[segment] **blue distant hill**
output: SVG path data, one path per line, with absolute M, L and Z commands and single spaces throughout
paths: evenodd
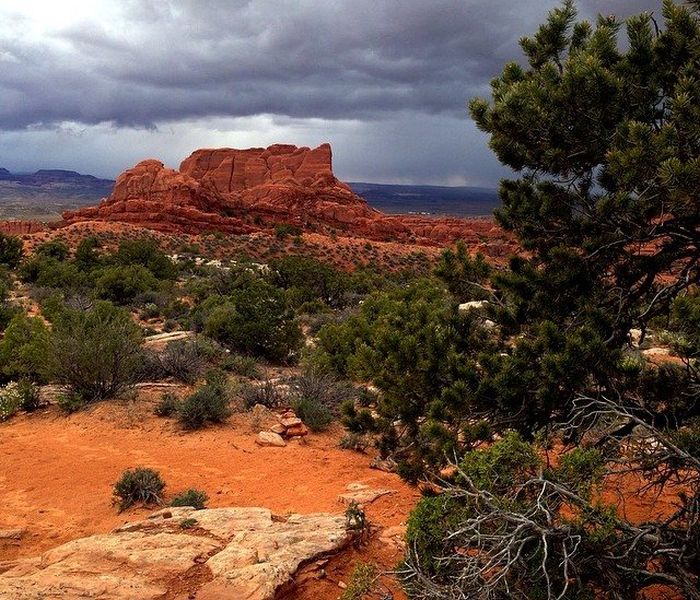
M 463 217 L 476 217 L 491 216 L 494 209 L 501 205 L 497 190 L 477 187 L 451 187 L 420 185 L 401 185 L 352 182 L 350 186 L 354 192 L 365 199 L 373 207 L 386 213 L 395 214 L 418 214 Z

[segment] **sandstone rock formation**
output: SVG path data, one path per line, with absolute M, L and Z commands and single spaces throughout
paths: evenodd
M 228 508 L 197 510 L 185 507 L 160 510 L 146 520 L 128 524 L 110 533 L 76 540 L 53 549 L 36 558 L 20 560 L 5 566 L 0 578 L 0 600 L 91 598 L 97 600 L 153 600 L 164 597 L 195 597 L 199 600 L 220 600 L 224 598 L 247 600 L 271 600 L 280 589 L 290 585 L 297 570 L 304 563 L 340 550 L 352 540 L 347 530 L 344 517 L 319 514 L 276 517 L 268 510 L 260 508 Z
M 37 233 L 46 230 L 47 226 L 43 223 L 37 221 L 15 220 L 9 220 L 7 221 L 0 221 L 0 232 L 9 235 L 21 235 Z
M 126 222 L 168 232 L 200 233 L 213 230 L 236 234 L 252 233 L 282 223 L 293 224 L 304 230 L 325 233 L 336 232 L 369 239 L 443 245 L 462 238 L 475 245 L 483 238 L 484 231 L 494 227 L 489 221 L 411 216 L 388 216 L 372 208 L 333 175 L 332 152 L 329 143 L 313 149 L 278 143 L 269 147 L 240 150 L 227 148 L 197 150 L 182 162 L 178 171 L 167 168 L 157 160 L 146 160 L 118 176 L 112 195 L 97 206 L 63 214 L 66 224 L 90 220 Z

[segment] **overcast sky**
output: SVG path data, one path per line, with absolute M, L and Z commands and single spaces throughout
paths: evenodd
M 155 157 L 174 167 L 195 148 L 227 146 L 240 148 L 282 142 L 313 146 L 328 140 L 333 145 L 335 172 L 342 180 L 492 186 L 505 174 L 468 117 L 465 104 L 472 95 L 488 95 L 488 83 L 508 60 L 520 59 L 518 39 L 533 32 L 556 0 L 91 0 L 0 0 L 0 166 L 17 172 L 59 167 L 111 178 L 143 158 Z M 598 12 L 625 15 L 643 10 L 659 10 L 660 0 L 580 0 L 580 13 L 588 18 Z

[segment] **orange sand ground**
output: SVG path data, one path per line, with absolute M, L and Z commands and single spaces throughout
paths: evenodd
M 67 417 L 54 406 L 29 416 L 21 415 L 0 427 L 0 529 L 27 528 L 19 545 L 0 545 L 0 561 L 35 555 L 71 539 L 108 531 L 125 522 L 142 518 L 150 510 L 136 507 L 120 514 L 111 503 L 112 486 L 124 469 L 143 465 L 159 470 L 166 481 L 170 495 L 192 486 L 204 490 L 210 495 L 209 507 L 262 506 L 279 513 L 344 512 L 344 507 L 336 499 L 349 482 L 360 482 L 397 491 L 376 501 L 365 509 L 370 520 L 375 526 L 388 527 L 403 524 L 420 494 L 401 481 L 398 476 L 369 469 L 370 456 L 337 448 L 342 432 L 340 426 L 324 434 L 312 434 L 303 442 L 293 441 L 285 448 L 257 448 L 249 416 L 236 414 L 227 424 L 192 433 L 184 433 L 170 420 L 151 415 L 157 393 L 146 399 L 105 403 Z M 356 561 L 372 562 L 390 571 L 402 557 L 397 547 L 380 542 L 375 533 L 369 545 L 343 553 L 326 567 L 327 577 L 321 581 L 317 573 L 309 575 L 289 599 L 314 598 L 320 600 L 335 600 L 342 593 L 337 581 L 348 581 Z M 385 578 L 395 593 L 397 584 Z M 405 598 L 399 591 L 394 598 Z

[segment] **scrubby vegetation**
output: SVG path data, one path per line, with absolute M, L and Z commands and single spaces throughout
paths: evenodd
M 171 501 L 170 505 L 174 507 L 192 507 L 198 510 L 204 509 L 208 500 L 208 495 L 204 491 L 192 488 L 189 489 L 175 495 Z
M 385 273 L 361 264 L 349 273 L 307 256 L 278 256 L 259 264 L 240 257 L 208 263 L 190 256 L 173 261 L 151 240 L 126 240 L 111 252 L 87 237 L 74 252 L 56 240 L 25 257 L 15 238 L 0 237 L 0 421 L 39 406 L 38 383 L 63 384 L 59 405 L 67 412 L 120 395 L 139 380 L 180 382 L 188 391 L 164 395 L 153 411 L 191 430 L 226 421 L 234 408 L 293 409 L 312 431 L 322 431 L 337 419 L 348 429 L 339 446 L 355 452 L 375 451 L 407 481 L 421 484 L 424 495 L 408 521 L 406 558 L 399 569 L 410 598 L 552 599 L 581 600 L 600 594 L 612 600 L 633 600 L 655 585 L 687 598 L 700 598 L 700 330 L 698 190 L 700 186 L 700 5 L 664 2 L 661 24 L 645 14 L 628 19 L 626 40 L 620 41 L 623 24 L 608 16 L 593 24 L 577 22 L 573 2 L 556 9 L 534 37 L 521 41 L 527 63 L 508 65 L 493 82 L 492 100 L 473 100 L 470 112 L 501 161 L 518 175 L 502 183 L 498 223 L 516 237 L 525 251 L 505 265 L 492 265 L 460 243 L 445 251 L 431 272 L 423 259 L 414 271 Z M 164 482 L 150 469 L 127 472 L 114 489 L 122 509 L 136 502 L 161 503 Z M 636 495 L 671 496 L 670 508 L 633 521 L 606 491 L 623 483 Z M 352 504 L 346 515 L 348 527 L 368 534 L 365 512 Z M 173 499 L 173 505 L 205 506 L 206 493 L 190 489 Z M 11 294 L 20 285 L 40 310 L 30 313 Z M 218 238 L 213 234 L 185 253 L 211 249 Z M 152 334 L 175 331 L 183 338 L 163 344 Z M 291 227 L 279 226 L 276 243 L 299 234 Z M 372 581 L 376 575 L 362 572 L 357 580 Z M 663 346 L 661 354 L 648 353 L 651 344 Z
M 210 423 L 221 423 L 231 415 L 230 400 L 230 393 L 224 373 L 217 371 L 212 371 L 207 374 L 206 382 L 193 393 L 178 404 L 176 413 L 179 421 L 185 429 L 199 429 Z
M 700 111 L 700 4 L 663 2 L 663 23 L 654 22 L 649 13 L 627 19 L 627 43 L 617 42 L 622 23 L 604 16 L 594 25 L 577 21 L 573 2 L 565 1 L 532 38 L 521 41 L 528 65 L 509 64 L 492 84 L 493 100 L 473 100 L 469 108 L 478 126 L 488 134 L 498 158 L 522 176 L 502 182 L 499 223 L 516 234 L 529 255 L 512 259 L 508 269 L 491 275 L 463 256 L 446 254 L 439 273 L 459 300 L 487 298 L 491 304 L 484 314 L 470 310 L 467 328 L 456 334 L 454 321 L 431 317 L 451 353 L 469 341 L 458 364 L 468 370 L 446 376 L 409 415 L 393 410 L 424 449 L 419 453 L 382 419 L 377 424 L 388 448 L 402 453 L 404 476 L 429 476 L 450 462 L 456 470 L 419 504 L 410 520 L 404 579 L 410 598 L 637 598 L 657 586 L 669 594 L 699 599 L 700 464 L 692 448 L 697 437 L 700 378 L 697 359 L 698 313 L 697 291 L 700 250 L 698 202 Z M 323 347 L 333 367 L 351 369 L 378 363 L 362 357 L 377 343 L 364 324 L 336 333 L 349 352 Z M 603 490 L 619 485 L 623 476 L 632 494 L 668 494 L 674 506 L 635 522 Z M 633 345 L 648 334 L 669 341 L 679 358 L 652 362 Z M 379 403 L 381 413 L 391 413 L 394 389 L 379 363 L 377 384 L 387 398 Z M 389 323 L 383 338 L 405 344 L 402 323 Z M 490 349 L 475 337 L 485 324 L 493 345 Z M 406 362 L 393 360 L 390 375 L 398 375 Z M 453 405 L 469 409 L 454 415 Z
M 166 485 L 158 472 L 149 468 L 140 467 L 128 470 L 123 473 L 119 480 L 115 483 L 113 492 L 115 500 L 118 503 L 120 510 L 125 510 L 138 503 L 145 505 L 158 505 L 162 503 L 164 489 Z

